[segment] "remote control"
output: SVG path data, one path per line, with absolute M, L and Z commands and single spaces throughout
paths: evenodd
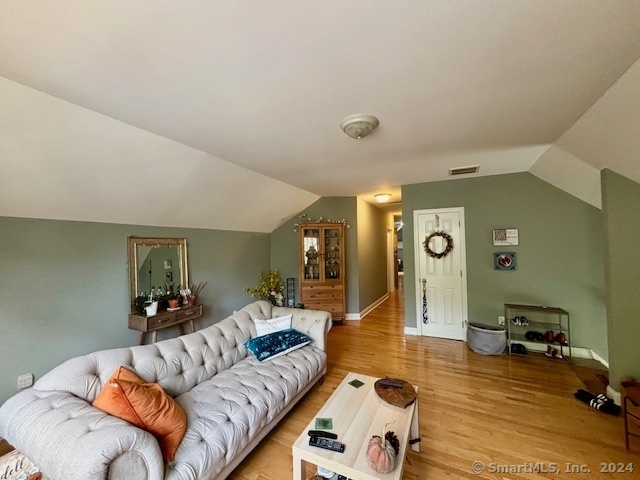
M 338 438 L 337 434 L 331 432 L 319 430 L 309 430 L 308 433 L 309 436 L 314 436 L 327 438 L 331 439 L 335 439 L 334 440 Z
M 309 445 L 329 450 L 341 453 L 343 453 L 345 449 L 345 444 L 329 439 L 316 436 L 311 436 L 309 440 Z
M 402 388 L 404 385 L 403 381 L 391 379 L 385 378 L 386 379 L 382 379 L 378 380 L 378 383 L 383 386 L 389 387 Z

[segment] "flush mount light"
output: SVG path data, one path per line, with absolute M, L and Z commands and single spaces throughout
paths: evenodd
M 378 202 L 379 203 L 384 203 L 388 201 L 392 195 L 388 193 L 378 193 L 380 194 L 375 194 L 374 196 Z
M 359 114 L 351 115 L 345 118 L 341 123 L 340 127 L 346 134 L 355 139 L 360 139 L 366 137 L 376 129 L 379 124 L 379 120 L 373 115 Z

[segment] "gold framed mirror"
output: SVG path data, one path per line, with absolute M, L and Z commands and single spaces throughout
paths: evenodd
M 185 288 L 188 284 L 187 242 L 186 238 L 146 238 L 131 236 L 128 240 L 128 255 L 130 286 L 130 299 L 131 311 L 133 312 L 133 303 L 137 296 L 143 294 L 148 296 L 152 289 L 168 287 L 173 287 L 173 291 L 177 292 L 179 288 Z

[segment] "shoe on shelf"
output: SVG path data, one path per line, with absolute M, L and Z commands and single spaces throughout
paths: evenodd
M 551 358 L 563 358 L 559 350 L 558 350 L 550 345 L 548 345 L 547 352 L 545 352 L 545 355 Z
M 526 317 L 522 316 L 521 318 L 520 316 L 520 325 L 523 326 L 527 326 L 529 325 L 529 321 Z
M 549 343 L 552 343 L 554 340 L 555 336 L 553 331 L 552 330 L 548 330 L 545 334 L 545 341 Z
M 568 345 L 568 342 L 566 336 L 563 332 L 559 332 L 554 338 L 555 342 L 556 342 L 562 345 Z
M 526 340 L 530 341 L 541 342 L 545 341 L 545 336 L 543 333 L 536 331 L 526 331 L 525 336 Z

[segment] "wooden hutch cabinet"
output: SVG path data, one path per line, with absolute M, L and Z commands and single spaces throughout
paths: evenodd
M 300 277 L 301 302 L 308 308 L 331 312 L 333 321 L 345 321 L 345 227 L 344 223 L 319 222 L 299 225 Z

